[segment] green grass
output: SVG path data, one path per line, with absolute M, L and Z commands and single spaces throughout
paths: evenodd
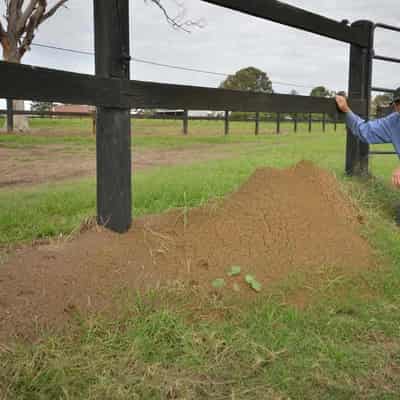
M 64 131 L 77 129 L 90 131 L 92 127 L 92 123 L 91 119 L 83 118 L 31 118 L 29 123 L 31 128 L 36 129 L 59 129 Z M 132 126 L 142 134 L 164 134 L 171 131 L 178 132 L 182 131 L 182 120 L 164 120 L 160 119 L 158 120 L 140 119 L 132 121 Z M 224 121 L 189 121 L 189 131 L 193 133 L 204 133 L 204 129 L 207 129 L 208 134 L 223 133 L 224 129 Z M 231 121 L 230 125 L 233 133 L 239 131 L 242 133 L 254 133 L 255 122 L 237 121 Z M 260 133 L 275 132 L 276 122 L 260 122 Z M 293 130 L 294 122 L 282 121 L 281 126 L 282 130 Z M 308 122 L 298 123 L 299 132 L 308 130 Z M 321 129 L 321 123 L 313 122 L 313 130 L 317 131 Z M 333 129 L 331 124 L 327 122 L 327 130 Z M 0 124 L 4 122 L 4 118 L 0 116 Z
M 93 137 L 85 136 L 36 136 L 28 134 L 20 134 L 16 135 L 10 134 L 0 134 L 0 147 L 13 148 L 30 148 L 35 146 L 58 145 L 79 145 L 88 147 L 92 146 L 93 148 L 95 144 L 95 140 Z
M 225 138 L 223 122 L 209 121 L 191 121 L 189 135 L 185 137 L 181 135 L 182 127 L 182 122 L 178 120 L 138 120 L 132 122 L 133 136 L 133 145 L 137 147 L 153 147 L 157 148 L 172 147 L 185 147 L 189 145 L 219 144 L 251 142 L 261 142 L 272 140 L 276 132 L 276 124 L 268 122 L 260 124 L 260 134 L 259 138 L 254 138 L 254 122 L 232 122 L 229 136 Z M 90 121 L 82 119 L 33 119 L 30 127 L 44 132 L 45 136 L 34 133 L 12 135 L 0 134 L 0 147 L 19 148 L 59 144 L 73 145 L 93 148 L 95 144 L 95 139 L 91 134 L 91 128 Z M 293 133 L 293 123 L 284 121 L 281 125 L 282 134 Z M 308 123 L 298 123 L 298 137 L 308 133 Z M 334 132 L 332 125 L 327 125 L 327 135 Z M 339 125 L 337 133 L 344 133 L 344 127 Z M 320 128 L 320 124 L 316 123 L 313 128 L 317 132 Z
M 324 399 L 398 399 L 400 392 L 400 289 L 400 233 L 391 220 L 399 194 L 387 184 L 392 170 L 399 163 L 395 157 L 375 157 L 370 161 L 375 179 L 354 180 L 343 177 L 344 136 L 316 134 L 301 136 L 267 137 L 257 141 L 257 146 L 242 147 L 232 159 L 137 173 L 134 180 L 135 215 L 164 211 L 172 207 L 196 206 L 212 197 L 221 196 L 235 189 L 259 166 L 285 167 L 303 159 L 309 159 L 334 172 L 368 218 L 363 233 L 373 245 L 382 264 L 381 269 L 321 287 L 316 291 L 314 300 L 305 310 L 297 310 L 283 302 L 283 295 L 288 295 L 302 285 L 302 280 L 291 277 L 267 297 L 262 294 L 254 304 L 242 304 L 173 288 L 150 293 L 145 296 L 120 293 L 120 311 L 115 318 L 93 318 L 79 321 L 74 328 L 62 335 L 45 337 L 34 345 L 23 344 L 3 349 L 0 345 L 0 399 L 271 399 L 313 400 Z M 69 232 L 86 216 L 93 215 L 95 211 L 95 182 L 88 180 L 82 182 L 47 186 L 26 190 L 0 192 L 0 243 L 5 244 Z
M 57 128 L 65 130 L 72 130 L 76 129 L 85 130 L 90 130 L 92 126 L 92 120 L 85 118 L 31 118 L 29 123 L 31 128 L 42 129 L 49 129 L 47 128 L 55 129 Z
M 133 147 L 140 148 L 181 148 L 196 145 L 220 145 L 242 143 L 255 143 L 276 142 L 282 140 L 286 140 L 274 135 L 265 135 L 257 137 L 253 135 L 246 135 L 236 134 L 227 136 L 221 135 L 208 136 L 204 135 L 195 135 L 186 137 L 174 134 L 168 135 L 157 134 L 147 135 L 139 133 L 133 135 L 132 141 Z M 35 146 L 58 145 L 73 145 L 94 148 L 96 139 L 92 136 L 83 136 L 79 135 L 73 136 L 38 136 L 27 134 L 10 135 L 2 134 L 0 137 L 0 146 L 10 148 L 30 148 Z M 297 137 L 291 139 L 294 140 L 304 138 L 308 136 L 299 133 Z
M 343 166 L 344 135 L 332 135 L 317 134 L 309 135 L 302 134 L 297 136 L 269 136 L 262 139 L 252 137 L 257 146 L 238 146 L 237 152 L 233 151 L 233 159 L 196 164 L 191 166 L 166 168 L 136 173 L 134 181 L 134 215 L 140 215 L 161 212 L 170 208 L 198 205 L 210 198 L 223 195 L 233 190 L 251 174 L 257 166 L 267 165 L 277 167 L 285 167 L 303 159 L 311 160 L 322 166 L 331 169 L 341 177 Z M 95 180 L 91 179 L 72 183 L 46 185 L 31 189 L 17 190 L 4 190 L 0 192 L 0 245 L 10 244 L 69 233 L 77 226 L 82 219 L 95 214 Z M 387 180 L 398 162 L 396 157 L 374 158 L 371 163 L 373 171 L 376 176 Z M 210 142 L 225 139 L 209 137 Z M 239 140 L 245 141 L 249 138 L 237 136 Z

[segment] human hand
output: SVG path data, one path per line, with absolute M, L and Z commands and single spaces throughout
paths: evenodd
M 398 168 L 393 172 L 392 179 L 392 184 L 397 187 L 400 188 L 400 168 Z
M 345 97 L 340 95 L 336 95 L 336 102 L 339 109 L 341 111 L 345 113 L 351 111 L 346 98 Z

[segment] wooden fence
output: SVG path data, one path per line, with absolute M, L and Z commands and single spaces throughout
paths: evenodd
M 125 232 L 131 225 L 132 190 L 131 185 L 131 139 L 130 108 L 152 109 L 219 110 L 258 112 L 336 114 L 335 100 L 315 97 L 256 93 L 130 80 L 129 0 L 93 0 L 94 8 L 95 52 L 95 76 L 24 65 L 0 62 L 0 98 L 95 105 L 97 109 L 97 208 L 98 222 L 118 232 Z M 361 115 L 368 117 L 371 86 L 371 60 L 373 37 L 373 24 L 368 21 L 361 21 L 351 24 L 338 22 L 275 0 L 202 0 L 209 3 L 334 39 L 351 45 L 349 95 L 352 108 Z M 352 136 L 348 134 L 346 169 L 347 173 L 357 173 L 367 168 L 368 148 Z M 227 112 L 225 122 L 225 133 L 229 132 Z
M 274 123 L 276 127 L 275 132 L 281 134 L 281 124 L 293 124 L 293 132 L 298 132 L 298 123 L 307 123 L 309 133 L 315 128 L 314 124 L 319 124 L 321 131 L 325 132 L 329 124 L 333 125 L 333 130 L 337 132 L 337 125 L 344 123 L 343 118 L 340 118 L 338 114 L 330 118 L 326 114 L 322 114 L 322 118 L 316 118 L 311 112 L 305 117 L 299 116 L 297 112 L 288 119 L 282 118 L 281 113 L 276 113 L 275 118 L 269 117 L 262 118 L 259 112 L 255 113 L 254 117 L 240 118 L 224 113 L 224 115 L 190 116 L 189 110 L 185 110 L 176 114 L 162 115 L 148 113 L 144 114 L 131 114 L 131 120 L 178 120 L 182 121 L 182 133 L 189 136 L 190 130 L 190 121 L 224 121 L 224 132 L 226 136 L 230 133 L 230 122 L 243 122 L 254 123 L 254 135 L 259 135 L 261 122 L 268 123 Z M 64 112 L 42 111 L 13 111 L 12 108 L 5 110 L 0 108 L 0 116 L 7 116 L 7 133 L 13 133 L 13 115 L 24 115 L 33 118 L 73 118 L 90 119 L 92 122 L 92 134 L 96 135 L 96 112 L 89 113 L 87 112 Z

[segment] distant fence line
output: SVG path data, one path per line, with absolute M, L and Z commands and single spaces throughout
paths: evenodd
M 255 124 L 255 135 L 259 135 L 261 122 L 268 122 L 276 124 L 276 134 L 281 133 L 281 125 L 291 123 L 293 127 L 294 132 L 298 132 L 298 123 L 307 123 L 309 132 L 312 132 L 314 123 L 321 124 L 322 131 L 325 132 L 328 124 L 332 124 L 335 132 L 338 125 L 343 123 L 343 119 L 336 115 L 333 117 L 325 113 L 310 113 L 306 114 L 302 113 L 293 113 L 289 118 L 286 114 L 283 118 L 282 113 L 277 112 L 274 117 L 262 116 L 260 112 L 254 113 L 254 117 L 237 117 L 230 115 L 229 111 L 225 111 L 224 114 L 204 116 L 190 116 L 188 110 L 174 114 L 131 114 L 131 119 L 135 120 L 178 120 L 182 121 L 182 132 L 185 136 L 189 134 L 189 121 L 219 121 L 224 122 L 224 134 L 228 135 L 230 131 L 230 122 L 251 122 Z M 96 134 L 96 112 L 67 112 L 14 110 L 10 113 L 8 110 L 0 109 L 0 115 L 7 116 L 8 123 L 6 128 L 10 134 L 13 130 L 13 115 L 25 115 L 34 118 L 55 117 L 91 119 L 93 134 Z M 317 119 L 314 114 L 323 115 Z

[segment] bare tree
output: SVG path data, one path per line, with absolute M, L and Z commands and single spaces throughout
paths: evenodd
M 68 0 L 3 0 L 5 5 L 5 13 L 3 21 L 0 17 L 0 41 L 3 51 L 3 60 L 15 63 L 20 63 L 22 58 L 30 48 L 39 27 L 56 13 L 61 7 L 65 6 Z M 200 27 L 202 25 L 201 21 L 192 21 L 186 19 L 186 10 L 183 4 L 173 0 L 178 10 L 177 16 L 171 16 L 164 4 L 164 0 L 143 0 L 149 1 L 157 6 L 163 13 L 167 21 L 172 27 L 189 32 L 192 26 Z M 14 116 L 14 128 L 17 130 L 28 130 L 28 125 L 27 118 L 20 116 Z M 14 101 L 14 109 L 19 110 L 24 110 L 24 101 Z
M 38 28 L 42 24 L 56 13 L 68 0 L 58 0 L 49 5 L 47 0 L 4 0 L 6 9 L 6 13 L 4 17 L 6 22 L 6 30 L 0 20 L 0 40 L 3 50 L 3 59 L 6 61 L 19 63 L 24 55 L 29 49 Z
M 5 6 L 5 13 L 3 22 L 0 18 L 0 41 L 3 51 L 3 59 L 9 62 L 20 63 L 22 58 L 30 48 L 36 32 L 40 25 L 53 16 L 69 0 L 58 0 L 49 3 L 47 0 L 4 0 Z M 14 129 L 21 131 L 28 129 L 28 122 L 26 117 L 22 116 L 14 116 Z M 14 109 L 19 110 L 24 110 L 24 101 L 14 101 Z

